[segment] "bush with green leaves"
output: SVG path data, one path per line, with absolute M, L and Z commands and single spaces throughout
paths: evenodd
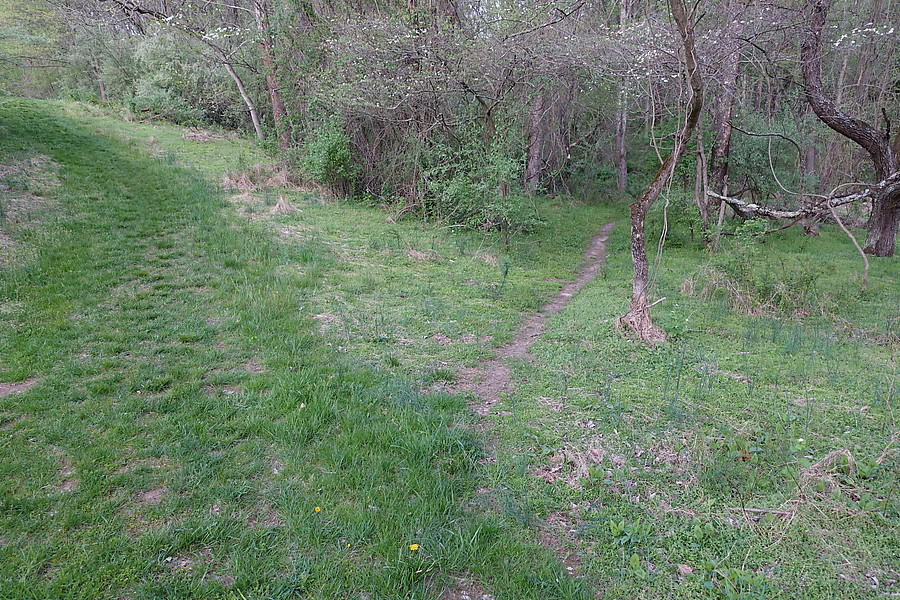
M 245 107 L 234 93 L 233 84 L 221 69 L 208 63 L 188 46 L 188 42 L 161 34 L 154 37 L 141 38 L 134 48 L 134 58 L 142 75 L 135 80 L 133 92 L 126 102 L 134 112 L 147 112 L 180 124 L 201 125 L 213 124 L 228 127 L 239 127 L 246 122 Z
M 768 249 L 765 233 L 771 225 L 768 221 L 751 219 L 739 223 L 732 235 L 723 238 L 721 251 L 712 256 L 708 264 L 701 269 L 694 284 L 695 288 L 702 288 L 701 295 L 722 293 L 740 310 L 751 313 L 809 311 L 816 309 L 821 300 L 816 286 L 825 269 L 813 262 L 800 260 L 796 258 L 784 258 L 782 254 Z
M 349 138 L 340 123 L 336 121 L 330 121 L 323 124 L 309 134 L 304 145 L 301 165 L 304 175 L 311 180 L 330 189 L 332 193 L 338 196 L 349 196 L 353 194 L 356 177 L 356 169 L 353 163 Z
M 532 201 L 525 192 L 523 184 L 524 160 L 512 136 L 499 131 L 490 145 L 484 144 L 482 129 L 474 121 L 467 127 L 461 128 L 458 143 L 435 145 L 425 157 L 427 167 L 424 171 L 425 188 L 424 209 L 435 218 L 473 229 L 498 229 L 505 243 L 518 232 L 530 231 L 540 224 L 540 220 Z

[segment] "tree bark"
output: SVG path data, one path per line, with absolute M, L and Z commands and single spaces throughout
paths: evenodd
M 632 299 L 629 311 L 619 319 L 620 324 L 634 330 L 642 340 L 652 344 L 666 340 L 666 333 L 652 323 L 649 302 L 649 264 L 646 251 L 645 222 L 649 210 L 670 178 L 690 139 L 700 117 L 702 106 L 702 82 L 695 52 L 693 24 L 686 13 L 683 0 L 669 0 L 670 10 L 683 44 L 685 59 L 686 75 L 689 81 L 691 92 L 688 109 L 683 128 L 676 137 L 673 149 L 664 161 L 657 174 L 638 200 L 630 204 L 631 230 L 631 248 L 634 274 Z
M 627 92 L 625 86 L 625 82 L 621 82 L 618 92 L 617 103 L 617 112 L 615 140 L 615 159 L 617 190 L 619 194 L 624 194 L 627 188 L 627 155 L 626 142 L 627 120 Z
M 543 155 L 545 136 L 544 118 L 546 113 L 546 93 L 542 88 L 533 100 L 530 117 L 529 142 L 524 181 L 527 192 L 531 195 L 535 194 L 539 185 L 544 162 Z
M 93 67 L 93 72 L 97 80 L 101 98 L 101 101 L 105 103 L 108 102 L 108 97 L 105 84 L 103 80 L 101 71 L 97 66 Z
M 806 0 L 805 11 L 810 26 L 803 32 L 801 43 L 801 64 L 804 84 L 807 100 L 820 120 L 839 134 L 850 139 L 867 151 L 873 163 L 879 190 L 873 201 L 872 210 L 867 226 L 867 236 L 863 248 L 866 253 L 882 257 L 893 256 L 896 244 L 897 231 L 900 224 L 900 182 L 890 183 L 900 169 L 897 150 L 900 146 L 900 131 L 892 146 L 887 133 L 882 133 L 866 122 L 850 116 L 843 112 L 825 92 L 821 77 L 821 61 L 820 52 L 822 32 L 830 5 L 830 0 Z
M 624 194 L 627 188 L 627 165 L 626 142 L 628 101 L 626 83 L 623 79 L 619 85 L 617 96 L 617 106 L 615 142 L 615 160 L 617 187 L 617 191 L 620 195 Z M 619 20 L 620 32 L 624 34 L 629 8 L 627 0 L 621 0 Z
M 260 43 L 261 56 L 265 74 L 265 79 L 271 102 L 274 126 L 279 135 L 279 148 L 286 149 L 290 147 L 292 140 L 292 130 L 286 108 L 280 92 L 280 88 L 278 83 L 277 62 L 275 55 L 273 41 L 269 29 L 268 7 L 265 0 L 256 0 L 253 5 L 257 28 L 261 36 Z
M 740 49 L 739 42 L 730 31 L 726 41 L 721 90 L 719 105 L 715 118 L 715 137 L 710 159 L 710 184 L 712 191 L 722 195 L 728 183 L 728 175 L 732 130 L 731 121 L 735 99 L 736 83 L 739 75 L 740 61 Z M 736 15 L 736 0 L 728 0 L 726 7 L 726 18 L 733 20 Z
M 697 131 L 697 159 L 695 189 L 695 200 L 702 221 L 704 244 L 708 246 L 709 214 L 709 209 L 710 203 L 708 197 L 708 188 L 707 161 L 704 145 L 702 125 L 702 122 L 698 122 Z
M 222 50 L 217 47 L 213 47 L 217 52 L 226 70 L 232 78 L 238 90 L 248 109 L 256 133 L 258 138 L 261 142 L 266 140 L 265 132 L 262 128 L 258 113 L 255 104 L 247 92 L 240 77 L 233 68 L 229 60 Z

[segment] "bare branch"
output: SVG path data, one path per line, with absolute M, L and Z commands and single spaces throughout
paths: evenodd
M 864 264 L 864 270 L 862 287 L 861 291 L 865 292 L 868 280 L 869 266 L 868 258 L 862 248 L 858 243 L 855 237 L 843 223 L 838 216 L 833 204 L 829 202 L 828 207 L 834 219 L 840 227 L 851 240 L 862 257 Z
M 722 195 L 709 191 L 708 196 L 724 201 L 736 211 L 742 218 L 756 218 L 760 217 L 775 220 L 798 220 L 805 217 L 812 217 L 821 216 L 833 208 L 850 204 L 865 199 L 870 199 L 876 196 L 888 187 L 900 183 L 900 173 L 896 173 L 887 179 L 858 193 L 840 196 L 819 197 L 819 201 L 805 208 L 794 210 L 786 210 L 750 203 L 737 198 Z

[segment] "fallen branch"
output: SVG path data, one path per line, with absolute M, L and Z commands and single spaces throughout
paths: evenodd
M 647 306 L 647 310 L 648 309 L 666 300 L 668 298 L 666 297 L 662 297 Z
M 841 196 L 817 197 L 818 201 L 805 208 L 794 210 L 786 210 L 750 203 L 737 198 L 721 195 L 711 191 L 706 192 L 708 196 L 725 202 L 742 218 L 767 218 L 773 220 L 792 220 L 797 221 L 803 218 L 824 216 L 837 207 L 847 205 L 868 198 L 873 198 L 886 187 L 897 183 L 900 179 L 900 172 L 895 172 L 888 178 L 858 193 Z
M 799 220 L 805 217 L 818 216 L 827 212 L 830 208 L 849 204 L 872 195 L 872 189 L 862 192 L 829 200 L 827 207 L 824 203 L 797 210 L 784 210 L 743 201 L 737 198 L 724 196 L 711 191 L 707 192 L 709 196 L 723 201 L 733 208 L 738 215 L 746 219 L 762 217 L 774 220 Z

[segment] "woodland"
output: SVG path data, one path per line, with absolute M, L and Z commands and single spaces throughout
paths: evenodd
M 586 0 L 0 0 L 0 456 L 0 598 L 478 598 L 882 598 L 900 595 L 900 437 L 893 407 L 900 398 L 900 268 L 895 257 L 900 211 L 900 8 L 896 0 L 687 0 L 593 2 Z

